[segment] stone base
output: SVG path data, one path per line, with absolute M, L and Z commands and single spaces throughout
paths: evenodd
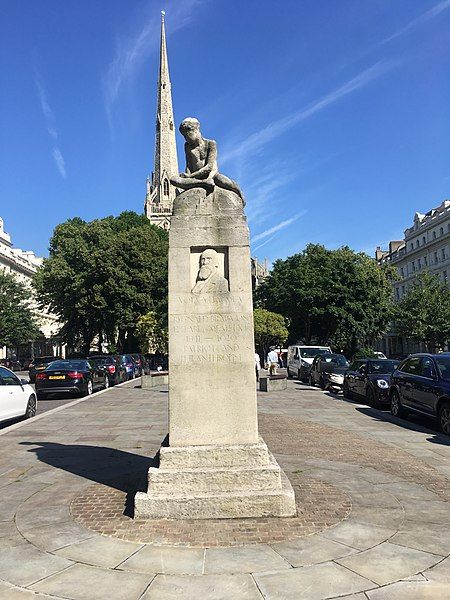
M 276 375 L 272 376 L 260 376 L 260 381 L 259 383 L 260 391 L 265 392 L 279 391 L 287 389 L 287 378 L 282 375 Z
M 296 515 L 295 498 L 291 484 L 273 456 L 269 452 L 265 443 L 261 442 L 257 444 L 221 446 L 162 447 L 160 454 L 160 468 L 149 468 L 147 493 L 138 492 L 135 497 L 135 518 L 197 519 L 238 518 L 261 517 L 287 517 Z
M 141 385 L 142 389 L 149 389 L 155 387 L 155 386 L 166 385 L 168 384 L 168 372 L 159 372 L 157 373 L 153 373 L 148 375 L 142 374 L 141 379 Z

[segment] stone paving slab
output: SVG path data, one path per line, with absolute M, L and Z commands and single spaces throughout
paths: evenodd
M 134 382 L 17 427 L 3 429 L 0 438 L 0 576 L 0 599 L 47 598 L 82 600 L 165 598 L 238 600 L 307 599 L 388 600 L 445 599 L 444 590 L 450 587 L 449 502 L 450 440 L 418 426 L 403 428 L 399 422 L 377 417 L 384 414 L 289 381 L 286 391 L 266 394 L 259 401 L 262 429 L 271 450 L 299 492 L 303 510 L 319 533 L 286 539 L 287 528 L 268 544 L 254 543 L 262 523 L 248 523 L 238 531 L 241 538 L 235 548 L 220 545 L 238 534 L 219 521 L 214 525 L 196 522 L 198 547 L 171 546 L 160 532 L 170 527 L 179 537 L 190 533 L 183 522 L 161 523 L 143 544 L 96 532 L 112 518 L 129 519 L 126 479 L 145 474 L 167 431 L 167 389 L 139 390 Z M 102 501 L 115 496 L 115 510 L 100 514 L 91 502 L 91 513 L 97 516 L 98 524 L 76 522 L 69 508 L 75 499 L 84 497 L 88 507 L 93 489 L 102 489 Z M 348 512 L 336 513 L 334 522 L 320 522 L 321 509 L 339 496 L 348 499 Z M 207 547 L 205 533 L 213 531 L 214 547 Z M 251 546 L 245 543 L 246 528 L 254 540 Z
M 336 560 L 340 564 L 348 568 L 366 578 L 380 585 L 385 585 L 399 580 L 410 575 L 412 573 L 418 573 L 434 565 L 442 559 L 442 557 L 432 554 L 386 542 L 356 555 Z
M 361 592 L 375 587 L 374 583 L 335 563 L 329 562 L 302 568 L 294 569 L 288 572 L 269 574 L 255 575 L 255 580 L 265 599 L 270 600 L 322 600 L 347 593 Z
M 185 548 L 144 546 L 130 557 L 124 561 L 119 566 L 120 569 L 141 573 L 168 574 L 181 575 L 185 574 L 200 575 L 203 573 L 204 560 L 205 550 L 197 548 Z
M 32 590 L 58 596 L 72 600 L 112 600 L 138 600 L 146 589 L 153 577 L 151 576 L 107 569 L 103 569 L 80 564 L 76 564 L 67 569 L 31 586 Z
M 160 575 L 156 577 L 141 600 L 198 600 L 202 598 L 209 600 L 262 600 L 262 596 L 250 575 L 235 574 L 233 575 L 207 575 L 191 577 Z

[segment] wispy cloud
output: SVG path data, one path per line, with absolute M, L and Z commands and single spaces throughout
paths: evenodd
M 432 19 L 450 7 L 450 0 L 443 0 L 427 11 L 423 13 L 408 23 L 403 27 L 396 32 L 380 41 L 380 44 L 384 44 L 389 42 L 414 30 L 419 27 L 426 22 Z
M 43 113 L 48 133 L 53 142 L 53 147 L 52 154 L 56 165 L 61 176 L 65 179 L 67 178 L 67 174 L 65 165 L 65 161 L 59 146 L 58 135 L 55 124 L 55 117 L 48 101 L 48 97 L 47 92 L 40 75 L 36 69 L 34 78 L 42 111 Z
M 141 19 L 135 30 L 126 38 L 118 41 L 116 52 L 102 80 L 105 108 L 109 124 L 112 132 L 112 119 L 114 106 L 123 87 L 133 79 L 152 53 L 159 49 L 160 33 L 160 16 L 155 14 L 152 8 L 153 15 L 145 18 L 143 25 Z M 207 0 L 183 0 L 183 2 L 174 3 L 171 7 L 170 13 L 166 18 L 166 31 L 173 33 L 182 28 L 192 21 L 195 16 L 195 10 Z
M 224 163 L 228 160 L 258 151 L 269 142 L 283 134 L 294 126 L 318 112 L 334 103 L 343 97 L 363 87 L 382 75 L 392 68 L 397 62 L 384 60 L 376 63 L 325 96 L 298 111 L 270 123 L 260 130 L 252 134 L 243 141 L 235 146 L 232 150 L 222 156 L 221 162 Z
M 283 221 L 272 227 L 258 234 L 252 238 L 251 242 L 252 244 L 258 241 L 266 238 L 274 234 L 289 226 L 301 217 L 305 215 L 307 211 L 303 210 L 298 213 L 292 217 Z M 258 246 L 259 247 L 263 246 L 262 245 Z

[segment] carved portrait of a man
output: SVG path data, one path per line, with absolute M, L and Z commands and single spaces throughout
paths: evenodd
M 199 270 L 197 276 L 195 285 L 191 292 L 196 294 L 213 292 L 227 292 L 229 291 L 227 279 L 219 272 L 219 255 L 215 250 L 210 248 L 203 251 L 200 256 L 199 265 Z

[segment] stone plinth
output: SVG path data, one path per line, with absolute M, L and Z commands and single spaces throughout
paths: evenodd
M 282 375 L 275 375 L 273 376 L 260 376 L 260 381 L 259 383 L 260 391 L 264 392 L 268 392 L 285 390 L 287 387 L 287 378 Z
M 167 385 L 169 380 L 168 372 L 160 372 L 156 373 L 148 374 L 149 375 L 142 374 L 141 379 L 141 385 L 142 389 L 149 389 L 161 385 Z
M 291 516 L 295 514 L 295 499 L 291 485 L 258 434 L 254 362 L 253 314 L 248 227 L 242 208 L 242 200 L 237 194 L 216 187 L 211 194 L 198 187 L 184 192 L 175 199 L 169 235 L 169 446 L 161 448 L 159 468 L 149 469 L 147 493 L 137 493 L 135 500 L 135 512 L 138 517 L 161 518 L 226 518 L 270 516 Z

